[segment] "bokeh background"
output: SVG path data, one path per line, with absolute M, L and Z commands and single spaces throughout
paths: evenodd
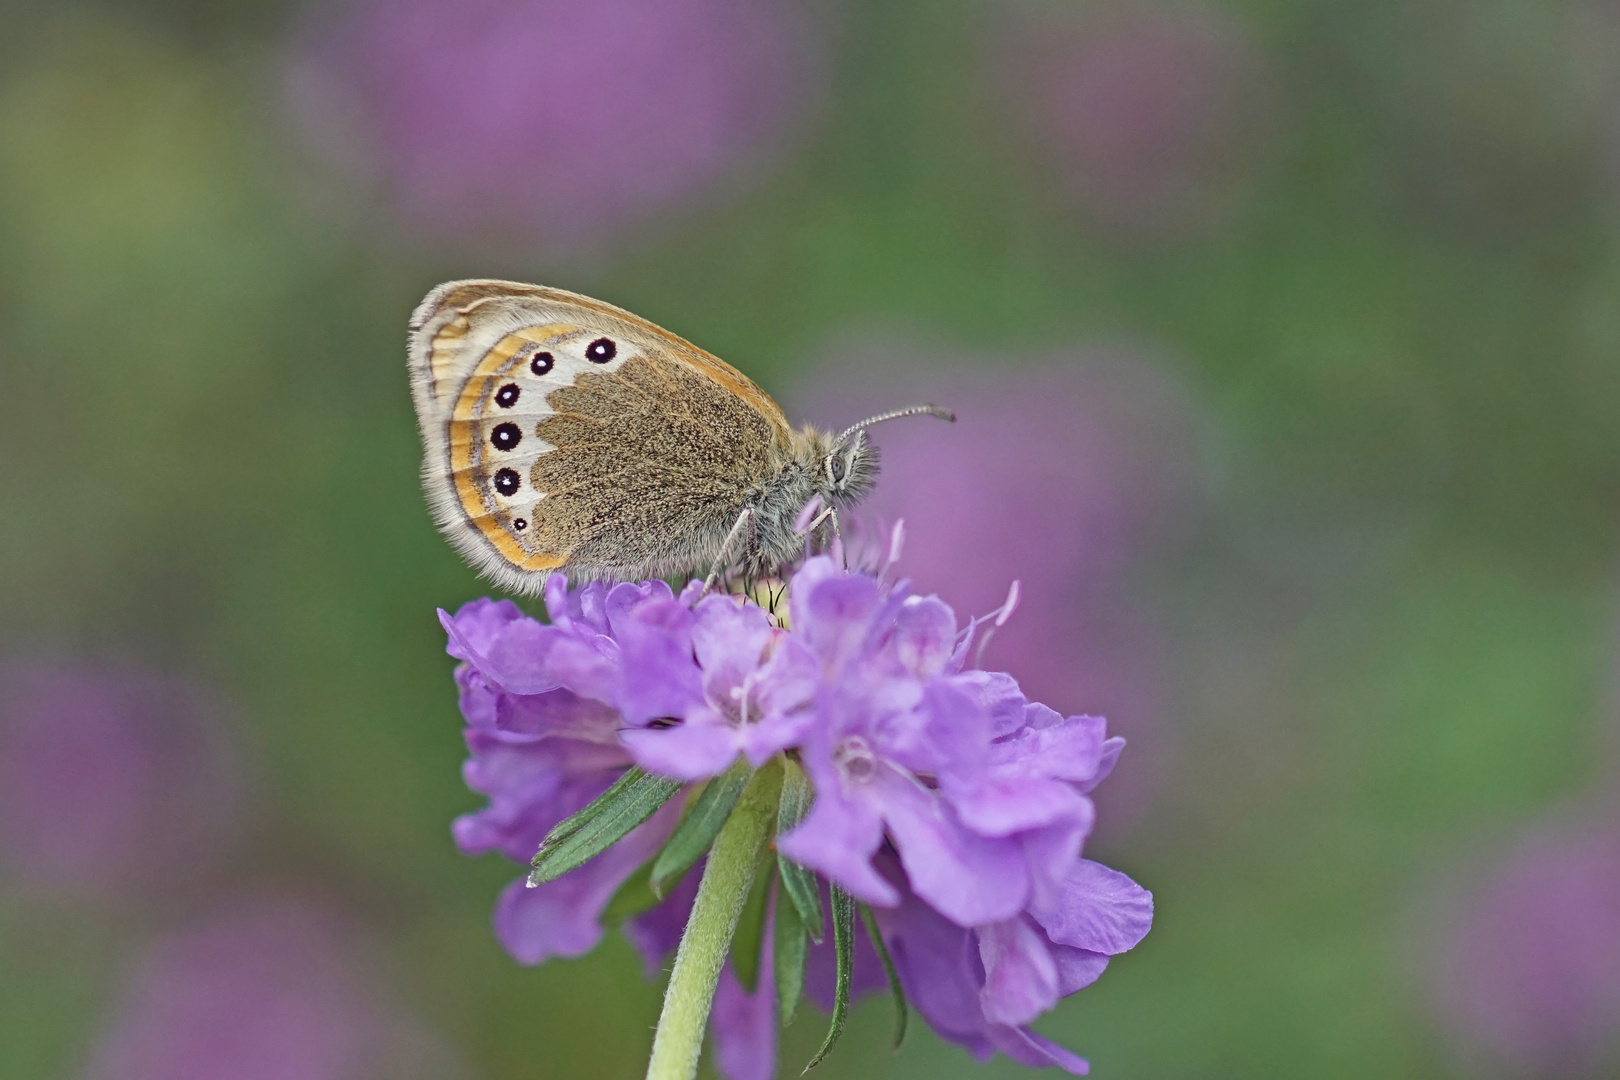
M 1605 0 L 809 0 L 354 0 L 342 3 L 9 0 L 0 19 L 0 1077 L 114 1080 L 488 1080 L 640 1076 L 660 993 L 615 933 L 591 957 L 524 970 L 495 945 L 488 913 L 514 867 L 456 854 L 448 822 L 479 803 L 461 784 L 459 720 L 435 611 L 486 593 L 429 524 L 403 362 L 406 314 L 441 279 L 502 275 L 583 290 L 635 310 L 733 361 L 803 417 L 827 423 L 933 398 L 960 411 L 955 428 L 920 419 L 877 432 L 889 466 L 873 514 L 908 520 L 907 573 L 966 612 L 990 610 L 1019 577 L 1026 603 L 986 656 L 1064 712 L 1102 711 L 1129 741 L 1091 850 L 1156 891 L 1159 921 L 1147 942 L 1041 1024 L 1111 1078 L 1600 1077 L 1620 1072 L 1620 520 L 1620 6 Z M 834 1077 L 1012 1077 L 1018 1066 L 980 1066 L 920 1028 L 890 1057 L 887 1002 L 868 1001 L 822 1073 Z M 784 1074 L 808 1057 L 822 1030 L 812 1011 L 785 1036 Z

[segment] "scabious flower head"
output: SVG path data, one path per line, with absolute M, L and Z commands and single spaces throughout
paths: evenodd
M 35 661 L 0 664 L 0 879 L 38 890 L 128 896 L 168 888 L 220 852 L 234 831 L 243 797 L 242 780 L 224 709 L 205 692 L 187 682 L 129 665 Z
M 817 874 L 831 889 L 867 905 L 901 989 L 936 1030 L 984 1058 L 998 1050 L 1022 1062 L 1085 1072 L 1085 1061 L 1028 1030 L 1028 1023 L 1100 974 L 1110 956 L 1135 946 L 1151 924 L 1151 896 L 1123 875 L 1080 857 L 1095 814 L 1087 793 L 1110 772 L 1122 746 L 1096 717 L 1062 715 L 1025 697 L 1012 677 L 970 666 L 986 620 L 1007 621 L 1018 593 L 993 615 L 961 625 L 947 604 L 823 556 L 808 558 L 766 602 L 688 587 L 678 596 L 662 582 L 547 588 L 548 626 L 527 618 L 508 602 L 477 601 L 443 619 L 455 657 L 469 747 L 468 782 L 491 803 L 457 822 L 456 837 L 468 853 L 497 850 L 538 867 L 602 801 L 621 808 L 627 768 L 668 780 L 668 801 L 595 857 L 530 889 L 515 881 L 497 909 L 497 932 L 516 958 L 528 962 L 583 952 L 596 943 L 608 903 L 635 890 L 644 866 L 657 878 L 664 844 L 675 849 L 697 808 L 741 769 L 781 768 L 811 789 L 809 811 L 783 820 L 775 844 L 782 876 L 763 917 L 769 928 L 800 905 L 787 886 L 790 868 Z M 719 1067 L 729 1080 L 754 1080 L 774 1073 L 774 981 L 767 930 L 757 978 L 723 977 L 712 1017 Z M 654 965 L 674 947 L 694 902 L 690 874 L 657 903 L 638 906 L 626 929 Z M 833 936 L 815 926 L 804 979 L 814 998 L 838 964 L 832 942 L 849 930 L 835 922 Z M 845 959 L 846 993 L 883 985 L 883 965 L 872 947 Z
M 286 80 L 290 113 L 314 150 L 344 172 L 370 178 L 407 227 L 441 242 L 514 238 L 550 252 L 594 248 L 639 228 L 647 218 L 758 170 L 810 114 L 821 67 L 819 42 L 790 4 L 741 0 L 465 0 L 452 6 L 428 0 L 358 0 L 316 20 L 291 52 Z
M 1446 904 L 1446 927 L 1431 975 L 1440 1020 L 1464 1071 L 1479 1076 L 1593 1077 L 1614 1075 L 1620 1060 L 1620 844 L 1609 821 L 1602 819 L 1540 830 L 1506 849 L 1461 902 Z
M 381 987 L 366 977 L 363 953 L 353 946 L 353 929 L 320 904 L 290 897 L 268 897 L 230 906 L 156 942 L 137 959 L 112 1007 L 105 1030 L 92 1046 L 82 1075 L 89 1080 L 188 1080 L 226 1076 L 248 1080 L 350 1080 L 361 1075 L 452 1080 L 466 1073 L 439 1041 L 395 1009 L 379 1005 Z

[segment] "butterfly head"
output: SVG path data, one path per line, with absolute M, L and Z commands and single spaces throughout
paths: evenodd
M 861 499 L 874 484 L 878 469 L 878 450 L 869 441 L 865 429 L 880 422 L 915 415 L 931 415 L 954 422 L 955 416 L 950 411 L 933 405 L 925 405 L 882 414 L 854 425 L 835 436 L 809 431 L 812 460 L 819 465 L 816 475 L 815 491 L 828 505 L 848 505 Z
M 829 502 L 852 503 L 863 497 L 875 482 L 878 465 L 877 449 L 871 445 L 863 431 L 848 439 L 834 442 L 828 447 L 822 462 L 821 492 Z

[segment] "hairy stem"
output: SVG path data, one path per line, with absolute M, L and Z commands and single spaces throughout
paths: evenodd
M 776 818 L 782 775 L 779 761 L 774 759 L 754 774 L 711 848 L 691 914 L 678 949 L 653 1044 L 646 1080 L 691 1080 L 696 1076 L 705 1030 L 718 980 L 762 853 Z

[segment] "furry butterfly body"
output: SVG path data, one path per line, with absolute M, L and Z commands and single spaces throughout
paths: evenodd
M 875 479 L 877 459 L 859 426 L 837 436 L 808 426 L 794 430 L 775 403 L 740 372 L 675 335 L 613 305 L 562 290 L 502 281 L 449 282 L 429 292 L 410 320 L 409 361 L 412 391 L 424 443 L 424 483 L 437 523 L 465 558 L 509 590 L 535 593 L 553 571 L 577 580 L 630 580 L 695 572 L 706 565 L 766 574 L 801 554 L 805 535 L 794 527 L 801 510 L 815 497 L 834 512 L 860 499 Z

